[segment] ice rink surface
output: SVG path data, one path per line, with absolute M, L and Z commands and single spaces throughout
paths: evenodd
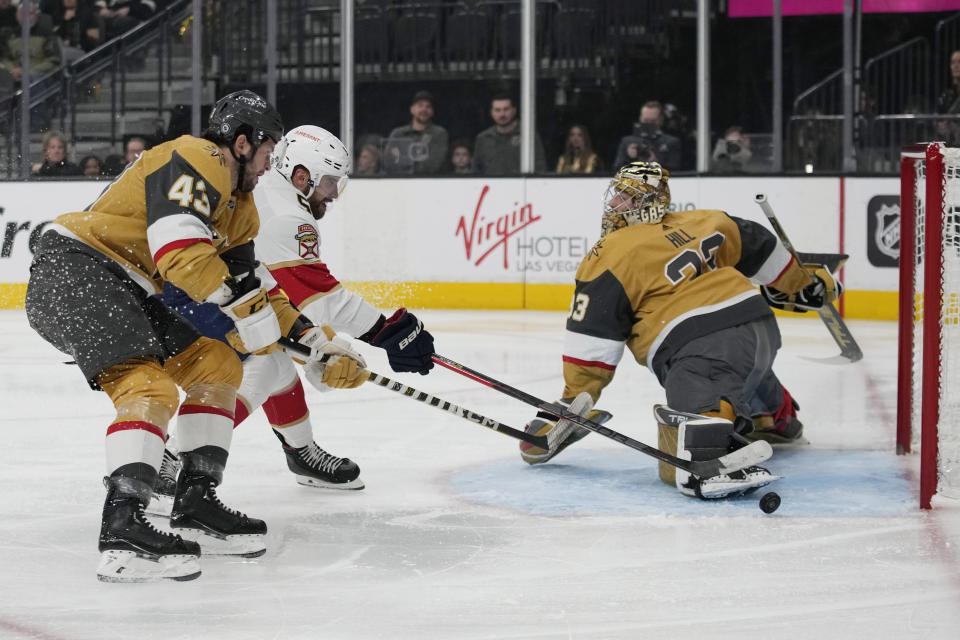
M 29 329 L 22 311 L 0 311 L 0 638 L 16 640 L 358 638 L 713 638 L 894 638 L 955 639 L 960 637 L 960 508 L 949 504 L 923 514 L 917 507 L 918 458 L 893 455 L 896 405 L 896 328 L 894 323 L 850 321 L 866 357 L 857 364 L 825 364 L 838 351 L 817 319 L 780 319 L 784 342 L 775 369 L 799 403 L 809 445 L 775 453 L 767 467 L 787 477 L 772 486 L 784 499 L 776 514 L 764 515 L 753 497 L 713 503 L 689 499 L 659 483 L 653 459 L 594 433 L 540 468 L 521 462 L 516 441 L 373 385 L 323 395 L 307 388 L 318 443 L 328 451 L 357 460 L 367 489 L 344 493 L 297 486 L 261 411 L 237 429 L 221 495 L 227 504 L 268 521 L 268 553 L 255 560 L 202 559 L 203 576 L 193 582 L 132 585 L 101 584 L 95 578 L 104 468 L 103 439 L 114 412 L 105 394 L 89 391 L 77 370 Z M 563 314 L 547 312 L 426 311 L 418 312 L 436 338 L 437 352 L 547 400 L 559 397 Z M 448 371 L 436 369 L 427 377 L 392 374 L 379 350 L 364 348 L 370 368 L 520 429 L 536 412 L 519 402 Z M 665 398 L 652 375 L 625 358 L 599 406 L 615 415 L 607 426 L 647 443 L 657 443 L 651 407 Z

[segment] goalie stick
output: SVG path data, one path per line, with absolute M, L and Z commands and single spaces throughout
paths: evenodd
M 832 303 L 825 303 L 817 312 L 836 343 L 841 348 L 841 356 L 852 362 L 856 362 L 862 358 L 862 352 L 849 329 Z M 760 206 L 780 240 L 797 262 L 803 267 L 804 262 L 788 238 L 766 197 L 763 193 L 755 194 L 755 202 Z
M 368 380 L 384 388 L 458 416 L 466 420 L 543 449 L 549 449 L 549 444 L 546 435 L 539 436 L 519 430 L 477 413 L 456 405 L 369 370 Z M 304 357 L 310 357 L 311 349 L 287 337 L 282 337 L 277 341 L 283 347 Z M 332 357 L 328 354 L 321 358 L 321 362 L 328 360 Z
M 762 441 L 753 442 L 731 453 L 716 459 L 703 461 L 687 461 L 629 437 L 570 411 L 555 403 L 549 403 L 518 389 L 503 383 L 441 355 L 435 353 L 431 358 L 435 363 L 483 384 L 534 407 L 557 418 L 564 419 L 632 448 L 652 457 L 704 479 L 735 471 L 761 463 L 772 455 L 772 449 L 769 443 Z

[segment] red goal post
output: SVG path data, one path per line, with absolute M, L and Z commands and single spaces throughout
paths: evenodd
M 960 149 L 947 147 L 942 143 L 921 143 L 904 146 L 901 155 L 900 274 L 898 361 L 897 452 L 908 453 L 920 448 L 920 507 L 929 509 L 934 494 L 960 499 Z

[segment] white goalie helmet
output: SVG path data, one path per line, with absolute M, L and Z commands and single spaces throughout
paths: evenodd
M 634 161 L 620 168 L 607 187 L 603 200 L 604 207 L 602 225 L 602 235 L 624 227 L 640 223 L 650 224 L 659 222 L 667 213 L 671 200 L 668 184 L 670 173 L 656 162 Z
M 334 200 L 345 188 L 351 165 L 349 153 L 339 138 L 321 127 L 310 125 L 301 125 L 287 132 L 275 148 L 271 163 L 279 173 L 292 183 L 295 169 L 299 166 L 305 167 L 310 176 L 306 197 L 309 198 L 319 188 L 324 196 Z

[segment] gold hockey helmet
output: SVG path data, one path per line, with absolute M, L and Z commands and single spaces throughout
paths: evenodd
M 650 224 L 659 222 L 666 214 L 671 201 L 668 183 L 670 172 L 654 162 L 634 161 L 620 168 L 612 179 L 605 192 L 603 200 L 604 206 L 601 236 L 618 229 L 640 223 Z

